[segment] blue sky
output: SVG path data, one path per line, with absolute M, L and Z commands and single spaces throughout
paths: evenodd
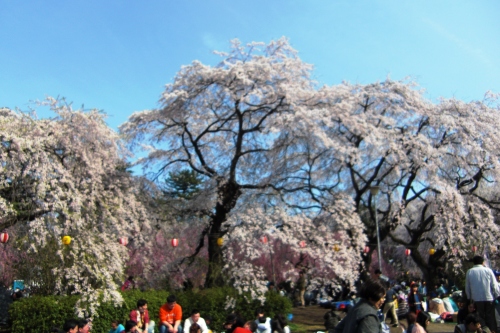
M 286 35 L 303 60 L 315 66 L 314 78 L 323 84 L 334 85 L 344 80 L 354 83 L 368 83 L 383 80 L 389 75 L 393 80 L 411 76 L 426 90 L 428 98 L 455 97 L 465 100 L 481 99 L 488 89 L 500 93 L 500 0 L 432 0 L 427 1 L 411 0 L 245 0 L 154 0 L 138 1 L 98 0 L 33 1 L 0 0 L 0 106 L 26 110 L 30 101 L 44 98 L 48 95 L 65 97 L 77 106 L 102 109 L 109 115 L 108 122 L 115 129 L 136 111 L 155 107 L 165 84 L 171 81 L 181 66 L 196 60 L 215 65 L 219 59 L 211 51 L 229 49 L 229 39 L 238 38 L 243 42 L 258 41 L 266 42 Z

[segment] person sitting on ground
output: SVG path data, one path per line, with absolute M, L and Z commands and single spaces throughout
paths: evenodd
M 111 323 L 111 327 L 112 327 L 109 332 L 110 333 L 121 333 L 125 332 L 125 327 L 121 324 L 120 324 L 118 320 L 112 320 Z
M 348 311 L 347 315 L 335 328 L 334 333 L 381 333 L 382 329 L 380 323 L 377 312 L 381 307 L 385 299 L 386 290 L 383 282 L 378 279 L 369 279 L 361 286 L 359 294 L 360 298 L 359 302 L 352 308 Z
M 481 320 L 478 315 L 473 313 L 468 315 L 467 315 L 463 324 L 457 324 L 455 327 L 454 333 L 490 333 L 490 331 L 486 326 L 482 327 L 481 322 Z
M 201 327 L 196 323 L 193 323 L 193 324 L 189 326 L 189 330 L 188 333 L 201 333 L 202 331 Z M 186 329 L 185 327 L 184 330 Z
M 90 330 L 90 321 L 85 319 L 80 319 L 78 323 L 78 333 L 88 333 Z
M 63 326 L 63 331 L 66 333 L 77 333 L 78 329 L 78 321 L 75 319 L 67 319 Z
M 424 311 L 420 311 L 417 315 L 416 322 L 413 328 L 411 333 L 427 333 L 427 327 L 429 324 L 431 319 L 430 315 L 426 312 Z
M 244 328 L 254 333 L 257 331 L 257 326 L 256 322 L 252 320 L 253 321 L 248 321 L 244 324 L 243 328 Z
M 160 333 L 178 333 L 183 332 L 180 324 L 182 319 L 182 308 L 177 302 L 175 295 L 169 295 L 167 298 L 167 302 L 163 305 L 161 307 L 159 311 L 160 324 L 159 325 Z
M 272 333 L 290 333 L 290 329 L 288 325 L 284 315 L 282 314 L 276 314 L 274 318 L 271 323 L 271 327 Z
M 125 332 L 128 333 L 139 333 L 136 321 L 128 320 L 125 325 Z
M 332 308 L 330 311 L 326 312 L 323 318 L 324 318 L 324 322 L 325 330 L 330 333 L 333 333 L 335 328 L 341 320 L 342 319 L 337 312 L 335 308 Z
M 265 316 L 264 309 L 262 308 L 258 308 L 255 313 L 256 317 L 257 331 L 259 333 L 272 333 L 271 324 L 271 318 Z
M 129 319 L 136 322 L 138 331 L 143 332 L 154 333 L 154 328 L 155 322 L 150 320 L 148 309 L 148 302 L 144 299 L 139 299 L 136 304 L 137 304 L 137 308 L 131 311 L 129 315 Z
M 408 327 L 406 331 L 408 333 L 412 333 L 413 327 L 414 327 L 416 322 L 417 316 L 414 312 L 408 312 L 406 318 L 407 318 L 408 326 Z
M 245 325 L 245 321 L 239 316 L 233 313 L 234 314 L 231 314 L 226 317 L 226 321 L 224 325 L 225 331 L 225 333 L 251 333 L 250 329 L 244 327 Z
M 200 311 L 197 309 L 193 309 L 191 312 L 191 316 L 185 320 L 184 325 L 184 333 L 190 333 L 190 328 L 193 324 L 197 324 L 200 328 L 202 333 L 208 333 L 208 328 L 205 321 L 200 315 Z

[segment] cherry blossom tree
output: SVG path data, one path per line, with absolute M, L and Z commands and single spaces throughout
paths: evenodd
M 335 205 L 344 206 L 345 197 L 332 193 L 332 182 L 325 174 L 319 175 L 328 165 L 330 156 L 317 141 L 326 139 L 314 113 L 322 110 L 324 94 L 318 90 L 310 77 L 312 66 L 301 61 L 286 39 L 281 39 L 265 45 L 258 43 L 243 45 L 233 40 L 231 53 L 219 53 L 224 59 L 215 67 L 204 65 L 197 61 L 183 67 L 163 93 L 160 108 L 135 113 L 119 129 L 133 147 L 146 147 L 149 151 L 147 156 L 138 161 L 151 171 L 151 179 L 161 180 L 171 172 L 186 168 L 205 178 L 204 187 L 190 202 L 206 219 L 194 256 L 208 243 L 208 269 L 206 287 L 224 284 L 222 269 L 225 265 L 223 250 L 217 244 L 217 239 L 226 235 L 238 225 L 229 220 L 235 211 L 244 211 L 249 197 L 258 195 L 261 201 L 285 203 L 291 209 L 298 212 L 319 216 Z M 338 217 L 338 226 L 352 225 Z M 352 239 L 351 249 L 359 245 L 357 240 Z M 362 235 L 361 229 L 356 229 L 355 235 Z M 354 228 L 363 228 L 358 222 Z
M 2 109 L 0 115 L 0 229 L 16 228 L 16 237 L 22 238 L 22 242 L 12 242 L 21 249 L 35 254 L 49 246 L 54 253 L 53 261 L 58 265 L 51 272 L 57 279 L 54 292 L 58 293 L 82 295 L 78 308 L 80 314 L 93 314 L 99 298 L 120 303 L 122 299 L 117 290 L 123 278 L 128 249 L 118 243 L 118 237 L 129 237 L 139 244 L 144 243 L 143 232 L 149 229 L 149 212 L 136 197 L 137 192 L 134 180 L 126 170 L 124 159 L 126 151 L 121 147 L 118 135 L 105 124 L 103 114 L 97 110 L 74 110 L 65 101 L 48 98 L 41 107 L 49 107 L 56 115 L 49 119 L 37 119 L 35 114 Z M 66 235 L 72 238 L 70 245 L 62 245 L 61 237 Z

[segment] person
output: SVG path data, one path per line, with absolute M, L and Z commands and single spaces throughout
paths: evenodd
M 236 314 L 232 313 L 233 314 L 229 314 L 226 318 L 226 322 L 224 324 L 225 333 L 251 333 L 250 329 L 249 328 L 245 328 L 245 322 L 241 317 Z
M 418 318 L 418 316 L 419 312 L 423 310 L 422 306 L 422 302 L 423 298 L 421 294 L 418 293 L 418 286 L 415 282 L 410 285 L 410 292 L 408 296 L 408 301 L 409 311 L 415 312 L 416 313 Z
M 299 276 L 299 278 L 297 282 L 297 287 L 296 285 L 299 295 L 299 300 L 302 307 L 305 307 L 305 299 L 304 297 L 306 289 L 306 282 L 305 273 L 304 271 L 300 271 Z
M 129 319 L 136 322 L 138 331 L 141 332 L 145 332 L 154 333 L 154 325 L 155 325 L 154 321 L 151 321 L 149 316 L 147 300 L 143 299 L 139 299 L 136 304 L 137 308 L 131 311 L 129 315 Z
M 184 323 L 184 330 L 183 328 L 184 333 L 190 333 L 190 328 L 193 324 L 197 324 L 201 330 L 202 333 L 208 333 L 208 327 L 204 319 L 200 315 L 200 311 L 197 309 L 193 309 L 189 318 L 186 319 Z
M 457 314 L 457 323 L 460 324 L 464 324 L 465 322 L 466 317 L 470 314 L 477 314 L 474 302 L 471 300 L 467 306 L 463 305 L 465 304 L 463 299 L 460 300 L 462 301 L 458 303 L 461 305 L 459 310 Z
M 111 327 L 112 327 L 109 332 L 110 333 L 121 333 L 125 332 L 125 327 L 121 324 L 120 324 L 118 320 L 112 320 L 111 323 Z
M 258 308 L 255 312 L 256 319 L 255 322 L 257 325 L 257 332 L 260 333 L 272 333 L 271 324 L 271 318 L 265 316 L 264 309 L 262 308 Z
M 255 333 L 257 330 L 257 325 L 255 321 L 251 320 L 246 322 L 243 327 L 244 328 L 251 331 L 253 333 Z
M 186 333 L 200 333 L 202 332 L 202 328 L 196 323 L 193 323 L 193 324 L 189 326 L 189 331 Z M 186 330 L 186 328 L 183 329 Z
M 466 272 L 466 285 L 465 290 L 468 299 L 474 301 L 477 313 L 480 318 L 492 332 L 497 332 L 497 325 L 495 315 L 495 307 L 494 302 L 497 297 L 500 296 L 500 291 L 493 272 L 490 268 L 485 267 L 484 262 L 484 258 L 481 256 L 475 256 L 473 259 L 474 266 Z
M 276 314 L 274 318 L 271 323 L 271 327 L 272 333 L 290 333 L 290 329 L 288 325 L 284 315 L 282 314 Z
M 136 322 L 132 320 L 128 320 L 125 325 L 125 332 L 128 333 L 139 333 L 138 329 L 137 324 Z
M 333 333 L 335 328 L 338 324 L 340 322 L 341 318 L 337 313 L 335 308 L 332 308 L 331 310 L 325 313 L 324 318 L 323 316 L 325 329 L 328 333 Z
M 408 312 L 406 316 L 407 321 L 408 325 L 408 327 L 406 331 L 408 333 L 412 333 L 412 331 L 415 325 L 417 316 L 414 312 Z
M 417 314 L 416 318 L 416 322 L 413 328 L 411 333 L 427 333 L 427 326 L 429 325 L 431 318 L 429 314 L 425 311 L 421 311 Z
M 133 276 L 129 276 L 125 281 L 121 287 L 121 291 L 130 290 L 128 289 L 133 289 L 135 286 L 134 278 Z
M 481 319 L 476 315 L 478 314 L 470 314 L 465 317 L 464 323 L 459 323 L 455 326 L 454 333 L 488 333 L 491 331 L 486 327 L 481 327 Z
M 89 321 L 85 319 L 80 319 L 78 323 L 78 333 L 88 333 L 90 331 L 90 327 L 89 323 L 90 323 Z
M 160 307 L 159 314 L 160 323 L 159 325 L 160 333 L 178 333 L 182 332 L 182 328 L 180 324 L 182 319 L 182 308 L 177 302 L 175 295 L 169 295 L 165 304 Z
M 378 279 L 369 279 L 361 286 L 359 295 L 361 299 L 355 306 L 348 311 L 347 315 L 336 327 L 334 331 L 336 333 L 381 333 L 382 329 L 377 312 L 381 307 L 385 299 L 386 290 L 383 282 Z
M 78 321 L 74 319 L 69 319 L 67 320 L 66 320 L 63 326 L 63 331 L 67 333 L 77 333 L 78 331 Z
M 386 295 L 386 300 L 382 310 L 384 317 L 384 321 L 385 323 L 387 316 L 387 314 L 389 311 L 392 318 L 391 320 L 391 324 L 394 328 L 399 326 L 398 317 L 396 311 L 395 303 L 394 302 L 397 296 L 396 295 L 396 291 L 392 287 L 387 290 Z

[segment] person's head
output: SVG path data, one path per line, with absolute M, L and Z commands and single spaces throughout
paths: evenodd
M 258 327 L 257 323 L 253 320 L 251 321 L 247 321 L 243 327 L 251 331 L 252 332 L 256 332 Z
M 205 323 L 208 325 L 210 325 L 212 321 L 212 316 L 208 315 L 204 316 Z
M 200 311 L 197 309 L 193 309 L 191 312 L 191 318 L 195 324 L 196 323 L 197 323 L 200 317 Z
M 190 326 L 190 328 L 189 333 L 200 333 L 201 331 L 201 327 L 196 323 L 195 323 Z
M 226 320 L 223 326 L 224 326 L 225 329 L 230 329 L 234 323 L 235 323 L 237 319 L 237 315 L 233 313 L 228 315 L 227 314 Z
M 469 314 L 470 313 L 474 313 L 476 311 L 476 307 L 474 302 L 473 301 L 469 301 L 471 302 L 469 303 L 467 309 Z
M 418 289 L 418 285 L 416 283 L 412 283 L 411 285 L 411 289 L 413 293 L 416 293 Z
M 137 302 L 137 309 L 138 309 L 140 313 L 144 313 L 147 309 L 148 308 L 147 303 L 148 302 L 144 299 L 139 299 Z
M 177 303 L 177 300 L 175 295 L 169 295 L 167 298 L 167 308 L 170 310 L 172 310 Z
M 78 330 L 78 321 L 74 319 L 67 319 L 63 326 L 63 331 L 67 333 L 76 333 Z
M 125 323 L 125 331 L 128 333 L 134 333 L 138 332 L 137 325 L 138 324 L 134 321 L 130 320 Z
M 426 329 L 431 319 L 430 315 L 426 312 L 424 311 L 420 311 L 417 316 L 416 321 L 417 323 L 425 329 Z
M 91 330 L 90 329 L 89 321 L 85 319 L 80 319 L 78 323 L 78 332 L 81 333 L 87 333 Z
M 380 276 L 382 273 L 383 272 L 379 269 L 377 269 L 374 271 L 374 275 L 377 277 L 381 277 Z
M 265 319 L 265 313 L 263 308 L 261 307 L 257 309 L 256 308 L 255 315 L 258 318 L 264 317 Z
M 416 322 L 417 316 L 415 312 L 411 311 L 409 313 L 408 311 L 406 318 L 407 316 L 408 325 L 413 324 L 417 323 Z
M 381 305 L 384 303 L 386 291 L 385 287 L 380 280 L 376 279 L 369 279 L 362 285 L 360 291 L 359 296 L 364 299 L 370 302 L 376 309 L 380 309 Z
M 473 264 L 476 265 L 482 265 L 484 262 L 484 258 L 481 256 L 474 256 L 473 259 Z
M 472 331 L 470 332 L 476 331 L 481 328 L 481 321 L 479 317 L 475 314 L 468 314 L 466 317 L 464 322 L 467 329 L 467 331 Z
M 113 320 L 112 319 L 111 324 L 112 329 L 116 329 L 118 327 L 119 323 L 119 321 L 117 320 Z

